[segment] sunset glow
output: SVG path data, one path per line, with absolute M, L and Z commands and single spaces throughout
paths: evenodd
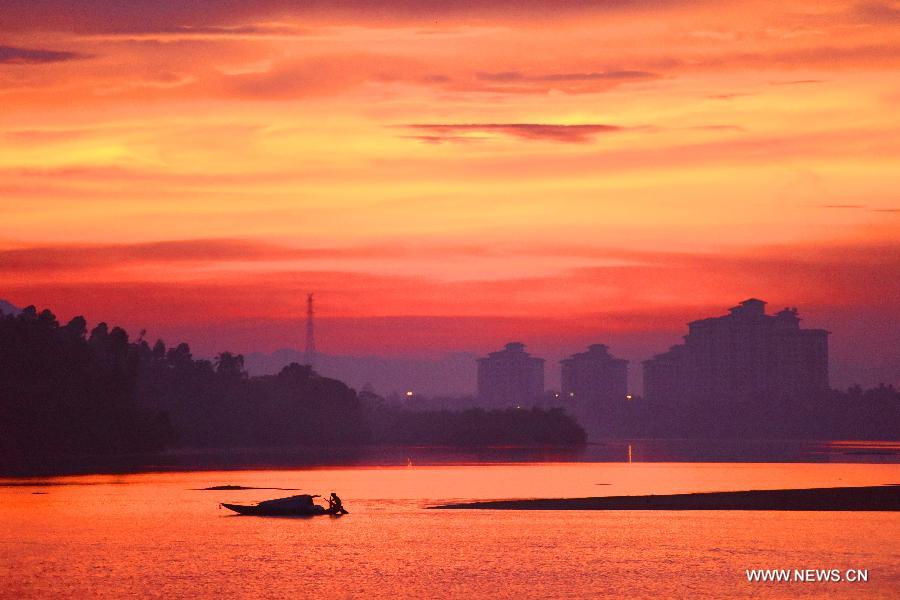
M 483 352 L 519 338 L 540 354 L 570 353 L 599 340 L 636 362 L 677 343 L 688 320 L 719 313 L 743 298 L 762 297 L 775 306 L 799 306 L 806 325 L 832 330 L 834 385 L 900 383 L 900 78 L 900 4 L 893 2 L 599 2 L 351 1 L 333 9 L 320 2 L 113 3 L 105 1 L 31 3 L 13 0 L 0 13 L 0 296 L 19 306 L 34 304 L 68 318 L 78 314 L 190 344 L 200 352 L 272 350 L 302 344 L 306 291 L 317 292 L 319 351 L 335 353 L 433 354 L 460 350 Z

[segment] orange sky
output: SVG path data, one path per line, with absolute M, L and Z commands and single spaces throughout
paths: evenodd
M 516 336 L 540 351 L 575 352 L 587 341 L 620 341 L 627 359 L 641 360 L 677 341 L 687 320 L 718 313 L 747 296 L 799 307 L 807 325 L 830 328 L 839 382 L 900 378 L 900 78 L 900 6 L 897 2 L 511 1 L 184 2 L 6 1 L 0 16 L 0 298 L 51 308 L 65 318 L 79 313 L 188 342 L 207 353 L 226 347 L 243 352 L 301 345 L 304 291 L 316 290 L 321 305 L 320 349 L 333 353 L 487 351 Z

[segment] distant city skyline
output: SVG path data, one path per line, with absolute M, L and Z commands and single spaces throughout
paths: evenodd
M 643 362 L 681 342 L 688 322 L 720 313 L 724 305 L 709 308 L 706 313 L 696 312 L 666 331 L 652 337 L 632 335 L 626 332 L 613 332 L 603 335 L 582 334 L 573 340 L 560 340 L 552 332 L 551 324 L 540 323 L 539 334 L 530 337 L 516 336 L 513 332 L 527 330 L 528 321 L 510 322 L 508 339 L 488 340 L 474 347 L 456 349 L 451 345 L 426 352 L 404 352 L 402 348 L 388 346 L 360 351 L 337 348 L 328 336 L 337 328 L 342 333 L 355 327 L 357 322 L 316 317 L 320 346 L 326 349 L 317 353 L 318 367 L 324 374 L 342 379 L 358 388 L 371 382 L 379 393 L 402 392 L 409 388 L 431 395 L 463 396 L 476 394 L 477 380 L 474 368 L 470 368 L 474 360 L 518 337 L 529 340 L 526 346 L 552 366 L 545 373 L 546 388 L 554 390 L 562 390 L 559 369 L 554 365 L 600 340 L 618 357 L 629 361 L 628 392 L 640 395 L 644 393 Z M 306 359 L 304 340 L 306 321 L 305 315 L 274 330 L 253 322 L 240 322 L 235 324 L 240 331 L 239 339 L 245 340 L 259 336 L 261 330 L 267 333 L 266 340 L 276 344 L 260 349 L 247 343 L 229 347 L 219 345 L 215 333 L 200 329 L 187 330 L 188 336 L 183 338 L 162 334 L 157 330 L 128 324 L 128 332 L 147 331 L 147 338 L 153 340 L 160 336 L 168 343 L 187 341 L 197 356 L 211 357 L 226 349 L 246 354 L 248 371 L 256 375 L 275 373 L 291 362 L 303 363 Z M 870 387 L 882 383 L 900 386 L 900 370 L 894 369 L 892 362 L 867 362 L 865 356 L 858 356 L 842 331 L 834 331 L 828 323 L 813 320 L 812 324 L 832 331 L 830 349 L 830 377 L 832 388 L 843 389 L 855 384 Z M 118 322 L 111 319 L 97 319 L 88 315 L 89 322 Z M 801 306 L 805 326 L 810 325 L 806 308 Z M 71 314 L 59 313 L 61 319 L 68 319 L 81 312 Z M 882 332 L 889 340 L 894 331 Z M 452 328 L 454 324 L 445 322 L 442 327 Z

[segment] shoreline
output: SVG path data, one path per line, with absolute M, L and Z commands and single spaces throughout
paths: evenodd
M 101 455 L 0 456 L 0 478 L 50 477 L 54 476 L 184 471 L 272 470 L 340 466 L 384 466 L 511 463 L 552 462 L 624 463 L 629 461 L 629 449 L 633 449 L 634 463 L 827 463 L 900 464 L 900 440 L 808 440 L 782 439 L 725 440 L 640 438 L 597 440 L 578 447 L 545 445 L 488 446 L 390 445 L 256 447 L 204 448 L 174 448 L 159 452 Z
M 497 500 L 429 506 L 428 509 L 449 510 L 749 510 L 772 511 L 900 511 L 900 484 L 886 484 L 879 486 L 737 491 L 729 492 L 713 492 L 661 495 L 595 497 L 577 498 Z

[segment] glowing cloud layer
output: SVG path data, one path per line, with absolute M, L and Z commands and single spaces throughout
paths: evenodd
M 553 351 L 614 337 L 638 361 L 676 341 L 684 322 L 751 296 L 800 307 L 811 325 L 832 328 L 836 360 L 850 364 L 853 352 L 870 354 L 881 371 L 845 368 L 846 378 L 866 382 L 900 372 L 900 295 L 900 220 L 899 5 L 894 2 L 483 2 L 476 1 L 131 3 L 6 1 L 0 20 L 0 294 L 15 303 L 49 306 L 65 317 L 80 313 L 188 340 L 207 351 L 228 347 L 243 351 L 296 344 L 305 290 L 317 290 L 328 327 L 319 328 L 326 352 L 489 350 L 513 335 Z M 393 319 L 393 332 L 385 342 L 384 319 Z

